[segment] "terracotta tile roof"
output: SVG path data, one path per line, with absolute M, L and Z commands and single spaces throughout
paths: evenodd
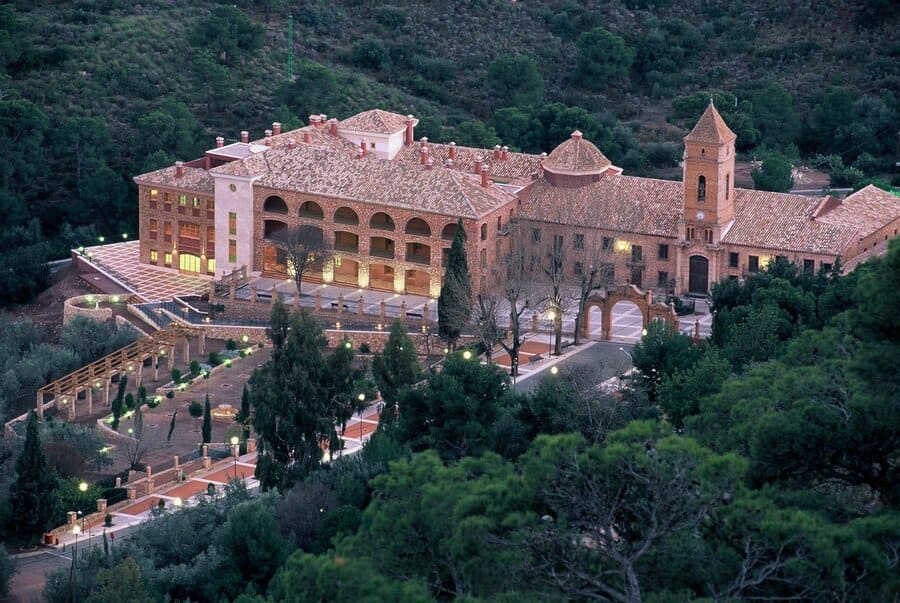
M 612 164 L 594 144 L 584 139 L 582 133 L 576 130 L 572 133 L 571 138 L 556 147 L 543 162 L 544 168 L 555 173 L 598 173 L 603 171 Z
M 301 145 L 291 150 L 284 148 L 272 148 L 261 154 L 214 168 L 211 173 L 256 177 L 255 186 L 328 196 L 347 200 L 457 217 L 478 218 L 516 200 L 515 196 L 497 186 L 482 187 L 478 176 L 457 170 L 439 169 L 426 170 L 422 166 L 377 159 L 356 160 L 343 153 L 330 151 L 307 145 Z
M 483 165 L 488 167 L 491 178 L 510 181 L 519 180 L 530 180 L 533 175 L 538 173 L 543 156 L 530 154 L 509 152 L 507 160 L 493 160 L 493 150 L 461 146 L 456 146 L 456 156 L 452 169 L 474 174 L 475 157 L 481 157 Z M 420 142 L 402 147 L 394 158 L 394 162 L 419 165 L 420 147 Z M 450 145 L 428 143 L 429 156 L 434 160 L 434 168 L 443 168 L 445 160 L 449 158 Z
M 589 228 L 596 228 L 615 232 L 644 234 L 674 238 L 678 236 L 678 224 L 683 204 L 683 186 L 681 182 L 617 175 L 606 175 L 599 181 L 577 188 L 554 187 L 542 177 L 520 193 L 523 199 L 520 215 L 531 220 L 539 220 Z
M 353 131 L 382 134 L 392 134 L 404 130 L 406 127 L 405 122 L 406 116 L 377 109 L 373 109 L 352 116 L 339 122 L 338 127 L 342 129 L 355 130 Z
M 843 253 L 852 243 L 856 229 L 850 225 L 829 222 L 822 219 L 812 219 L 813 212 L 821 202 L 821 198 L 792 194 L 777 193 L 735 188 L 734 193 L 735 218 L 732 225 L 722 239 L 722 243 L 758 247 L 768 249 L 838 255 Z
M 185 166 L 183 167 L 184 173 L 182 177 L 176 178 L 175 174 L 176 166 L 170 166 L 159 170 L 135 176 L 134 181 L 138 184 L 163 186 L 183 190 L 209 194 L 214 193 L 214 180 L 208 171 L 203 169 Z
M 709 105 L 695 126 L 684 138 L 685 141 L 694 142 L 719 144 L 735 140 L 736 136 L 725 123 L 720 114 L 719 114 L 711 100 Z
M 900 197 L 872 185 L 870 185 L 845 198 L 842 202 L 833 209 L 822 215 L 819 220 L 827 223 L 849 227 L 856 230 L 859 238 L 868 236 L 887 224 L 900 218 Z
M 329 132 L 329 127 L 325 125 L 320 127 L 307 126 L 262 139 L 256 140 L 253 144 L 265 145 L 267 141 L 270 147 L 285 147 L 292 143 L 296 146 L 304 144 L 304 133 L 309 132 L 312 145 L 329 150 L 345 152 L 354 157 L 358 146 L 339 136 L 332 136 Z

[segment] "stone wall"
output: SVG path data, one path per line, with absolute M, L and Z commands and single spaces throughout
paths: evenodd
M 84 316 L 100 322 L 106 322 L 112 318 L 113 312 L 111 308 L 91 307 L 99 303 L 111 303 L 114 297 L 119 304 L 128 301 L 129 296 L 92 294 L 69 298 L 64 302 L 63 315 L 63 324 L 67 324 L 76 316 Z

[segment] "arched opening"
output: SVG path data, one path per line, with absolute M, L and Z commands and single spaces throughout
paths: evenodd
M 394 240 L 383 237 L 371 237 L 370 242 L 370 255 L 388 259 L 394 259 L 395 247 Z
M 697 196 L 698 202 L 703 202 L 706 198 L 706 177 L 702 175 L 698 177 Z
M 369 268 L 369 278 L 370 288 L 391 291 L 394 289 L 394 267 L 383 264 L 371 264 Z
M 358 285 L 359 262 L 339 256 L 335 256 L 333 260 L 334 270 L 333 269 L 334 282 L 355 287 Z
M 487 253 L 486 249 L 482 248 L 480 251 L 480 265 L 483 269 L 487 267 Z
M 285 201 L 281 198 L 277 196 L 271 196 L 266 198 L 263 205 L 263 212 L 282 214 L 288 214 L 288 207 Z
M 426 271 L 412 269 L 414 270 L 406 270 L 405 275 L 406 292 L 410 294 L 425 295 L 425 296 L 429 295 L 430 289 L 430 276 Z
M 431 252 L 431 247 L 427 245 L 418 243 L 406 243 L 406 261 L 411 262 L 428 265 L 430 264 Z
M 306 201 L 299 207 L 299 217 L 303 218 L 320 220 L 324 220 L 324 213 L 320 205 L 312 201 Z
M 725 192 L 725 199 L 728 200 L 730 195 L 730 174 L 726 174 L 726 180 L 725 185 L 726 183 Z
M 697 255 L 692 255 L 689 260 L 689 285 L 688 289 L 690 293 L 705 295 L 708 293 L 709 285 L 708 275 L 709 265 L 709 260 L 703 256 Z
M 487 226 L 486 224 L 482 224 L 480 228 L 480 237 L 483 242 L 487 239 Z
M 382 230 L 395 231 L 395 222 L 389 215 L 383 212 L 377 212 L 370 218 L 370 227 L 373 228 Z
M 454 238 L 458 227 L 458 223 L 451 223 L 444 226 L 442 230 L 441 235 L 442 239 L 452 241 Z
M 355 253 L 359 253 L 359 238 L 356 234 L 344 231 L 335 231 L 334 248 L 337 251 L 341 251 Z
M 339 207 L 334 214 L 334 222 L 339 224 L 354 225 L 358 225 L 359 221 L 358 214 L 352 209 L 348 207 Z
M 269 239 L 277 232 L 283 230 L 287 228 L 287 224 L 281 221 L 275 220 L 264 220 L 264 238 Z
M 412 218 L 406 223 L 405 230 L 406 234 L 421 236 L 431 236 L 431 231 L 429 225 L 422 218 Z
M 620 300 L 614 304 L 611 310 L 611 337 L 616 340 L 628 342 L 636 342 L 640 340 L 641 336 L 641 332 L 644 327 L 644 317 L 639 306 L 634 302 L 626 300 Z
M 585 330 L 590 338 L 595 338 L 600 339 L 602 336 L 602 312 L 601 308 L 595 305 L 591 305 L 588 310 L 585 317 Z

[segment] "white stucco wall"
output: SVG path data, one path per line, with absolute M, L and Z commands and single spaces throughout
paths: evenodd
M 367 148 L 369 153 L 374 153 L 375 157 L 382 159 L 392 159 L 403 146 L 403 139 L 404 131 L 400 131 L 391 135 L 368 133 L 338 128 L 338 135 L 351 142 L 358 147 L 361 140 L 364 139 L 367 141 Z M 376 144 L 374 150 L 371 148 L 372 143 Z
M 214 174 L 215 184 L 215 195 L 216 267 L 218 275 L 237 269 L 244 265 L 251 271 L 253 266 L 253 194 L 252 179 Z M 229 235 L 229 215 L 232 211 L 237 214 L 237 235 Z M 229 262 L 229 240 L 235 240 L 237 244 L 236 263 Z M 233 184 L 235 190 L 231 190 Z

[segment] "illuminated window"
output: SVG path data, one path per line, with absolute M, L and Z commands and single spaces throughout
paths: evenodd
M 179 195 L 179 205 L 184 206 L 186 206 L 187 202 L 187 195 L 183 194 Z
M 157 250 L 150 250 L 150 256 L 149 254 L 150 261 L 151 263 L 156 264 L 158 261 L 158 254 Z
M 236 212 L 229 212 L 229 224 L 228 226 L 230 235 L 237 235 L 237 216 Z
M 229 240 L 228 250 L 229 260 L 230 263 L 236 263 L 237 249 L 236 240 Z
M 179 256 L 179 269 L 186 272 L 200 273 L 201 261 L 199 257 L 193 254 L 187 253 L 181 253 Z
M 157 189 L 150 189 L 150 197 L 154 199 L 157 198 L 158 194 L 158 193 Z
M 340 256 L 336 256 L 334 259 L 334 266 L 339 268 L 342 264 L 342 259 Z
M 214 258 L 209 258 L 207 261 L 207 273 L 210 274 L 215 274 L 216 263 Z
M 167 251 L 164 255 L 164 265 L 168 267 L 170 267 L 172 263 L 172 254 L 168 252 Z
M 195 208 L 199 208 L 200 206 L 200 200 L 199 198 L 195 196 L 192 201 L 193 201 L 193 207 Z

